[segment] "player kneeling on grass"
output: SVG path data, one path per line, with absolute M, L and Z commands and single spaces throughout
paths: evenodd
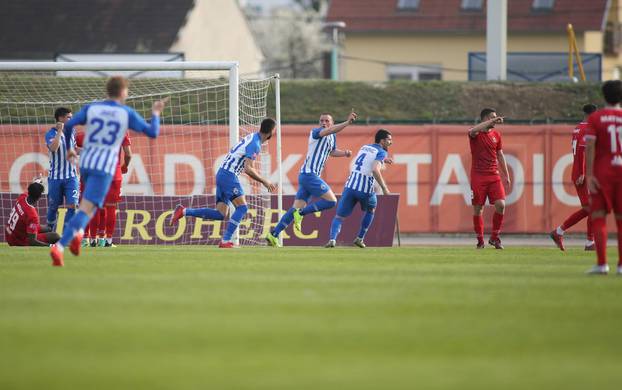
M 471 187 L 473 211 L 473 224 L 477 239 L 477 249 L 484 248 L 484 235 L 483 208 L 488 198 L 490 204 L 494 204 L 495 210 L 492 221 L 492 233 L 488 243 L 497 249 L 503 249 L 499 235 L 504 217 L 505 205 L 505 192 L 499 172 L 501 166 L 507 186 L 511 183 L 505 158 L 503 153 L 501 135 L 495 128 L 496 124 L 503 123 L 503 118 L 498 116 L 495 110 L 490 108 L 485 108 L 480 113 L 481 123 L 470 129 L 468 133 L 472 158 L 471 175 Z
M 272 118 L 267 118 L 262 121 L 259 132 L 250 134 L 243 138 L 225 157 L 216 175 L 216 208 L 186 208 L 182 205 L 178 205 L 173 212 L 170 224 L 174 224 L 185 216 L 199 217 L 203 219 L 214 220 L 224 220 L 228 215 L 230 201 L 234 205 L 235 210 L 228 222 L 226 230 L 219 248 L 231 248 L 235 245 L 231 240 L 240 223 L 247 213 L 248 209 L 243 190 L 238 177 L 243 171 L 253 179 L 266 187 L 269 192 L 275 192 L 277 187 L 259 174 L 254 167 L 254 161 L 261 150 L 261 146 L 270 139 L 276 126 L 276 122 Z
M 158 136 L 160 131 L 160 115 L 167 99 L 153 102 L 151 124 L 147 123 L 141 116 L 132 109 L 124 104 L 129 94 L 128 89 L 129 81 L 122 77 L 116 76 L 109 79 L 106 84 L 107 100 L 86 105 L 64 126 L 67 152 L 67 157 L 72 161 L 77 160 L 77 154 L 68 140 L 76 125 L 85 125 L 85 141 L 80 157 L 80 171 L 84 185 L 84 191 L 80 202 L 79 209 L 70 221 L 59 242 L 51 247 L 51 255 L 54 266 L 64 266 L 63 257 L 64 248 L 68 245 L 71 252 L 76 256 L 80 254 L 81 244 L 85 228 L 96 211 L 103 206 L 104 199 L 112 182 L 118 161 L 121 144 L 128 129 L 144 133 L 149 137 L 154 138 Z
M 35 206 L 41 197 L 44 191 L 44 186 L 38 182 L 29 184 L 27 193 L 20 195 L 11 211 L 5 230 L 6 241 L 11 246 L 46 246 L 57 242 L 61 237 L 55 232 L 53 232 L 49 226 L 39 224 L 39 216 Z
M 588 274 L 607 274 L 609 270 L 606 253 L 607 245 L 607 238 L 606 215 L 613 210 L 616 219 L 619 256 L 617 270 L 617 275 L 622 275 L 622 105 L 622 81 L 618 80 L 604 82 L 602 90 L 607 106 L 589 116 L 585 137 L 586 143 L 586 180 L 590 197 L 590 206 L 597 257 L 597 264 L 588 270 Z
M 330 230 L 330 239 L 325 248 L 332 248 L 336 246 L 336 241 L 341 229 L 344 218 L 350 216 L 356 204 L 360 203 L 361 208 L 364 213 L 359 232 L 353 244 L 361 248 L 365 248 L 364 238 L 373 220 L 375 209 L 377 205 L 377 199 L 373 182 L 377 181 L 385 195 L 390 194 L 381 173 L 381 168 L 385 162 L 392 163 L 386 158 L 388 149 L 392 142 L 392 135 L 388 130 L 380 129 L 375 136 L 375 143 L 363 146 L 358 152 L 343 191 L 342 196 L 337 207 L 337 214 L 332 222 Z

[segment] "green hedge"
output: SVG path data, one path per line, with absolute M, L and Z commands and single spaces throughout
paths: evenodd
M 281 105 L 283 122 L 317 122 L 319 112 L 333 112 L 338 120 L 344 118 L 352 107 L 356 110 L 363 121 L 378 122 L 423 122 L 427 123 L 468 122 L 475 121 L 482 107 L 494 107 L 511 122 L 574 122 L 582 117 L 581 108 L 583 104 L 590 102 L 602 104 L 598 84 L 505 83 L 465 82 L 445 82 L 441 81 L 423 82 L 390 82 L 386 83 L 336 82 L 322 80 L 320 81 L 281 81 Z M 268 112 L 274 112 L 273 101 Z

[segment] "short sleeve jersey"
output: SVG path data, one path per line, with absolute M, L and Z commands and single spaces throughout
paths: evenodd
M 35 207 L 31 205 L 27 202 L 27 194 L 21 194 L 18 198 L 9 215 L 9 219 L 5 227 L 5 234 L 8 239 L 19 242 L 26 242 L 28 234 L 35 234 L 39 233 L 40 227 L 39 215 Z
M 474 137 L 469 136 L 471 155 L 472 159 L 471 174 L 488 175 L 499 175 L 497 151 L 502 150 L 502 139 L 500 134 L 496 129 L 492 129 L 488 132 L 480 132 Z

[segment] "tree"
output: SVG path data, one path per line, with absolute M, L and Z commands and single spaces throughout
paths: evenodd
M 319 12 L 314 8 L 317 4 L 320 10 L 322 1 L 316 1 L 296 0 L 300 3 L 300 7 L 287 7 L 275 8 L 267 15 L 262 15 L 253 9 L 246 9 L 247 15 L 251 29 L 265 57 L 264 68 L 266 72 L 279 72 L 283 78 L 322 78 L 323 53 L 329 50 L 330 46 L 327 35 L 322 29 L 322 18 Z

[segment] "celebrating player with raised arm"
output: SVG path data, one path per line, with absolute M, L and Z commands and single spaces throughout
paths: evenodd
M 375 133 L 375 143 L 364 146 L 359 150 L 344 188 L 341 198 L 337 207 L 337 213 L 331 224 L 329 241 L 325 247 L 332 248 L 336 246 L 336 242 L 344 219 L 351 215 L 354 208 L 358 202 L 363 212 L 364 212 L 359 232 L 353 244 L 361 248 L 365 248 L 364 238 L 373 220 L 377 199 L 374 186 L 374 178 L 379 185 L 385 195 L 390 193 L 381 173 L 381 169 L 385 161 L 388 149 L 392 142 L 392 135 L 388 130 L 380 129 Z
M 47 224 L 53 231 L 56 225 L 58 208 L 64 204 L 67 206 L 67 212 L 65 218 L 65 227 L 73 216 L 77 207 L 79 200 L 79 186 L 76 167 L 66 158 L 65 137 L 64 126 L 72 117 L 72 113 L 70 109 L 64 107 L 60 107 L 55 110 L 54 116 L 57 124 L 49 130 L 45 135 L 45 139 L 49 154 L 48 191 L 48 201 Z M 75 132 L 70 132 L 68 140 L 74 148 L 76 144 L 75 137 Z
M 505 192 L 499 172 L 499 164 L 506 179 L 506 184 L 510 186 L 510 178 L 502 147 L 501 135 L 495 128 L 496 124 L 503 123 L 503 118 L 497 115 L 496 111 L 491 108 L 485 108 L 480 112 L 481 123 L 468 130 L 472 160 L 471 173 L 471 185 L 473 212 L 473 224 L 477 239 L 477 249 L 484 249 L 484 237 L 483 208 L 488 197 L 490 204 L 494 204 L 495 210 L 492 222 L 492 233 L 488 243 L 498 249 L 503 249 L 499 235 L 503 221 L 505 205 Z
M 601 89 L 608 106 L 589 115 L 585 138 L 586 142 L 586 169 L 585 174 L 590 196 L 590 208 L 597 255 L 597 264 L 588 270 L 588 274 L 607 274 L 609 270 L 606 253 L 607 241 L 606 215 L 613 210 L 617 227 L 618 246 L 619 256 L 617 270 L 617 275 L 622 275 L 622 107 L 622 80 L 611 80 L 604 83 Z
M 152 116 L 150 124 L 131 108 L 124 105 L 128 95 L 129 81 L 121 76 L 110 77 L 106 84 L 107 100 L 86 105 L 69 121 L 65 125 L 65 138 L 68 158 L 75 161 L 78 155 L 69 141 L 69 137 L 76 125 L 85 125 L 85 140 L 80 159 L 80 171 L 84 185 L 84 192 L 78 210 L 63 233 L 60 241 L 51 248 L 51 257 L 55 266 L 63 266 L 63 249 L 69 244 L 70 251 L 75 255 L 79 255 L 85 227 L 96 210 L 103 206 L 103 202 L 114 176 L 119 155 L 119 149 L 128 129 L 144 133 L 149 137 L 154 138 L 158 136 L 160 131 L 160 115 L 167 99 L 154 102 L 152 108 Z
M 47 246 L 58 241 L 60 237 L 56 232 L 52 232 L 50 226 L 40 225 L 38 212 L 35 206 L 41 197 L 44 191 L 44 186 L 39 182 L 33 182 L 28 187 L 27 192 L 19 196 L 9 216 L 9 219 L 5 227 L 5 235 L 7 243 L 11 246 Z
M 249 176 L 266 187 L 270 193 L 277 190 L 277 186 L 261 176 L 254 167 L 254 161 L 261 150 L 261 145 L 267 142 L 272 136 L 277 123 L 272 118 L 267 118 L 262 121 L 259 132 L 250 134 L 243 138 L 225 157 L 216 175 L 216 208 L 189 208 L 179 205 L 174 210 L 170 224 L 172 225 L 185 216 L 199 217 L 203 219 L 216 220 L 224 220 L 228 215 L 230 201 L 234 205 L 235 210 L 228 222 L 226 231 L 220 244 L 219 248 L 233 248 L 234 244 L 231 240 L 241 221 L 245 216 L 248 210 L 246 199 L 238 177 L 243 171 Z
M 591 225 L 591 218 L 589 214 L 589 195 L 585 179 L 585 133 L 588 125 L 587 120 L 588 116 L 596 111 L 597 107 L 593 104 L 587 104 L 583 106 L 584 120 L 577 125 L 573 132 L 572 143 L 573 163 L 571 179 L 575 186 L 582 208 L 572 214 L 559 226 L 554 230 L 550 232 L 550 237 L 563 252 L 565 249 L 563 241 L 563 236 L 566 230 L 573 226 L 587 216 L 587 239 L 584 250 L 594 250 L 594 246 L 593 235 Z
M 320 127 L 311 130 L 308 141 L 308 153 L 299 173 L 299 188 L 292 207 L 283 216 L 273 231 L 265 237 L 270 246 L 279 246 L 278 236 L 293 220 L 295 229 L 300 231 L 303 217 L 310 213 L 332 208 L 337 204 L 336 197 L 325 181 L 320 177 L 328 156 L 337 157 L 350 157 L 353 153 L 349 150 L 340 150 L 336 148 L 336 135 L 356 120 L 357 114 L 352 110 L 345 122 L 335 125 L 331 114 L 323 113 L 320 117 Z M 312 196 L 321 199 L 314 203 L 308 204 Z

